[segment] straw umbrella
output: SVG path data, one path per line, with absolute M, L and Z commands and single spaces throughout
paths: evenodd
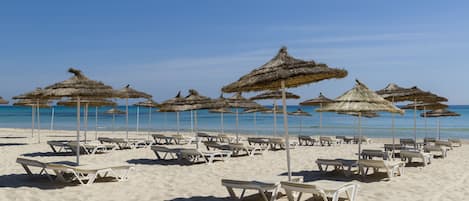
M 85 133 L 84 131 L 85 143 L 87 140 L 88 120 L 88 106 L 95 107 L 95 139 L 99 138 L 98 137 L 98 107 L 109 106 L 113 106 L 113 107 L 117 106 L 117 103 L 113 102 L 113 101 L 102 98 L 89 98 L 85 99 L 80 99 L 80 104 L 84 104 L 85 106 L 84 118 L 85 126 Z M 76 107 L 77 103 L 77 101 L 75 98 L 71 98 L 71 99 L 60 101 L 56 103 L 57 105 L 61 106 L 72 107 Z
M 399 113 L 403 115 L 404 111 L 396 107 L 390 102 L 386 100 L 371 90 L 365 85 L 357 80 L 355 87 L 345 93 L 334 100 L 334 102 L 326 104 L 322 109 L 318 109 L 317 111 L 322 112 L 332 112 L 357 113 L 358 117 L 359 139 L 360 139 L 362 135 L 361 122 L 361 118 L 363 113 L 372 112 L 384 112 Z M 360 157 L 361 149 L 361 141 L 359 140 L 358 154 Z
M 139 107 L 146 107 L 149 109 L 148 112 L 149 113 L 148 120 L 148 138 L 150 138 L 150 134 L 152 126 L 151 125 L 152 112 L 152 108 L 155 108 L 159 106 L 159 104 L 153 100 L 152 99 L 148 99 L 148 100 L 140 102 L 139 102 L 133 105 L 137 106 L 137 132 L 138 134 L 139 124 L 138 126 L 139 114 Z
M 290 152 L 289 146 L 288 125 L 286 103 L 285 88 L 297 87 L 306 84 L 333 78 L 342 78 L 347 75 L 347 71 L 339 69 L 331 68 L 324 64 L 318 64 L 313 61 L 305 61 L 291 57 L 287 52 L 287 47 L 282 47 L 276 56 L 268 62 L 260 67 L 243 76 L 237 81 L 223 87 L 221 91 L 226 92 L 257 91 L 274 90 L 282 89 L 282 98 L 284 121 L 284 125 L 286 144 L 288 180 L 291 181 Z
M 322 107 L 322 105 L 328 103 L 332 102 L 334 101 L 326 97 L 320 92 L 319 96 L 315 98 L 306 100 L 300 103 L 301 106 L 320 106 L 321 109 Z M 319 113 L 320 117 L 319 126 L 320 130 L 322 127 L 322 113 Z
M 118 91 L 118 97 L 121 98 L 125 98 L 126 102 L 126 140 L 128 140 L 129 131 L 128 130 L 128 99 L 130 98 L 134 99 L 135 98 L 143 98 L 150 99 L 152 96 L 146 93 L 131 88 L 129 84 L 126 85 L 126 86 Z
M 381 116 L 378 113 L 374 112 L 364 112 L 360 113 L 354 112 L 337 112 L 337 114 L 342 114 L 349 115 L 357 117 L 359 116 L 367 118 L 373 118 Z
M 7 100 L 3 99 L 4 98 L 0 96 L 0 104 L 8 104 L 9 102 Z
M 226 99 L 227 102 L 229 107 L 231 108 L 235 108 L 235 113 L 236 119 L 235 117 L 236 125 L 236 141 L 238 144 L 239 140 L 239 108 L 252 108 L 263 107 L 257 103 L 242 96 L 241 92 L 237 92 L 232 96 Z
M 424 102 L 418 102 L 416 103 L 411 103 L 401 107 L 399 108 L 404 109 L 411 109 L 420 110 L 424 111 L 424 117 L 423 115 L 425 122 L 425 137 L 427 137 L 427 118 L 425 115 L 425 111 L 427 110 L 431 110 L 444 109 L 448 107 L 448 105 L 437 102 L 432 102 L 428 103 Z
M 229 114 L 233 113 L 231 109 L 227 108 L 223 107 L 225 108 L 210 109 L 209 112 L 212 113 L 219 113 L 220 115 L 220 128 L 221 134 L 224 134 L 224 115 L 225 113 Z
M 112 133 L 114 133 L 115 129 L 115 116 L 117 115 L 126 114 L 126 112 L 118 109 L 114 107 L 115 108 L 110 109 L 105 112 L 105 114 L 111 114 L 112 116 Z
M 437 118 L 437 122 L 438 128 L 437 126 L 438 139 L 440 139 L 440 118 L 437 117 L 448 117 L 461 116 L 461 115 L 455 112 L 449 111 L 445 109 L 437 109 L 435 110 L 434 110 L 420 114 L 420 116 L 433 117 Z
M 81 71 L 73 68 L 71 68 L 67 71 L 75 76 L 73 76 L 67 80 L 53 84 L 44 88 L 45 89 L 44 96 L 47 97 L 61 98 L 66 97 L 72 97 L 76 98 L 77 102 L 77 142 L 80 142 L 80 98 L 112 98 L 117 96 L 116 91 L 111 88 L 113 87 L 103 84 L 102 82 L 91 80 L 84 75 Z M 77 155 L 76 162 L 79 166 L 79 158 L 81 152 L 77 151 Z M 77 150 L 79 150 L 79 143 L 77 143 Z
M 198 125 L 197 110 L 204 109 L 213 109 L 218 108 L 223 105 L 217 105 L 220 104 L 216 101 L 215 101 L 208 97 L 200 95 L 195 89 L 189 89 L 189 93 L 180 104 L 185 105 L 192 111 L 194 112 L 194 128 L 196 133 L 198 130 Z
M 35 118 L 37 115 L 38 139 L 38 143 L 40 143 L 40 129 L 41 131 L 40 122 L 40 108 L 50 108 L 49 103 L 49 101 L 45 100 L 41 100 L 38 102 L 37 100 L 27 99 L 20 99 L 20 100 L 14 103 L 13 102 L 13 106 L 26 106 L 31 107 L 32 111 L 31 112 L 31 118 L 32 122 L 31 127 L 31 138 L 35 137 L 34 136 L 35 122 Z
M 289 115 L 298 116 L 300 117 L 300 129 L 299 133 L 301 136 L 302 128 L 302 117 L 305 116 L 311 116 L 311 114 L 302 110 L 300 108 L 296 110 L 296 111 L 288 113 Z
M 175 97 L 167 100 L 161 103 L 158 112 L 176 112 L 177 124 L 177 134 L 179 134 L 180 128 L 179 112 L 188 110 L 189 109 L 188 107 L 180 104 L 179 103 L 183 101 L 184 98 L 181 96 L 181 92 L 179 91 Z
M 256 116 L 257 112 L 262 112 L 269 111 L 270 109 L 260 106 L 262 107 L 250 108 L 245 108 L 243 111 L 243 113 L 253 113 L 253 120 L 255 133 L 257 136 L 258 132 L 257 129 Z
M 277 107 L 276 100 L 278 99 L 282 99 L 282 92 L 279 90 L 274 90 L 276 91 L 271 91 L 259 94 L 255 96 L 250 98 L 250 100 L 259 100 L 272 99 L 274 100 L 273 105 L 273 117 L 274 123 L 273 127 L 274 131 L 274 136 L 278 135 L 277 134 L 277 126 L 276 115 Z M 290 92 L 285 92 L 285 95 L 286 99 L 298 99 L 301 97 L 298 95 L 294 94 Z

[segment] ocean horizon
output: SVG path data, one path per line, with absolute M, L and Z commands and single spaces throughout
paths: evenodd
M 319 113 L 315 112 L 316 107 L 288 105 L 287 109 L 290 113 L 300 108 L 313 116 L 288 116 L 289 135 L 345 135 L 349 136 L 358 135 L 358 117 L 333 113 L 322 113 L 322 129 L 319 125 Z M 469 139 L 469 105 L 451 105 L 448 109 L 462 115 L 458 117 L 424 118 L 420 117 L 421 111 L 417 111 L 417 138 L 438 137 L 437 128 L 437 121 L 440 120 L 440 135 L 442 139 L 453 138 Z M 152 113 L 151 125 L 149 125 L 149 108 L 129 106 L 129 131 L 136 131 L 138 123 L 139 132 L 177 131 L 176 113 L 162 113 L 153 108 Z M 272 114 L 256 113 L 256 124 L 254 124 L 254 113 L 244 114 L 240 108 L 239 119 L 239 134 L 280 136 L 284 133 L 282 113 L 277 115 L 277 131 L 275 135 Z M 52 123 L 52 108 L 40 108 L 40 128 L 58 130 L 76 130 L 76 111 L 75 107 L 54 106 L 54 120 Z M 31 107 L 0 106 L 0 128 L 31 128 Z M 363 135 L 371 137 L 383 138 L 392 137 L 392 114 L 383 112 L 374 118 L 362 118 L 361 125 Z M 125 115 L 115 115 L 115 128 L 112 127 L 112 115 L 103 113 L 112 107 L 99 107 L 97 131 L 125 131 Z M 395 134 L 397 138 L 414 137 L 414 110 L 407 110 L 403 116 L 395 114 Z M 220 113 L 211 113 L 206 110 L 198 110 L 197 115 L 197 131 L 221 132 Z M 191 111 L 180 112 L 180 131 L 190 132 L 196 129 L 191 120 Z M 235 114 L 228 114 L 224 113 L 224 132 L 231 133 L 236 133 Z M 96 131 L 96 107 L 89 107 L 88 131 Z M 125 111 L 125 106 L 117 106 L 120 110 Z M 139 119 L 137 124 L 137 110 L 139 110 Z M 85 126 L 82 118 L 81 125 L 84 130 Z

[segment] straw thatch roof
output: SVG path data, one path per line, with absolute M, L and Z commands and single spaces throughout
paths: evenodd
M 117 91 L 119 99 L 120 98 L 144 98 L 148 99 L 152 98 L 152 96 L 144 92 L 139 91 L 129 86 L 131 85 L 127 84 L 126 86 L 121 89 Z
M 260 67 L 243 76 L 237 81 L 223 87 L 221 91 L 230 93 L 232 92 L 253 91 L 276 90 L 281 88 L 281 81 L 285 81 L 285 87 L 289 88 L 298 86 L 327 79 L 336 78 L 342 78 L 346 76 L 348 71 L 334 68 L 330 68 L 325 64 L 320 64 L 313 61 L 306 61 L 294 58 L 288 54 L 286 47 L 282 47 L 276 56 L 268 62 Z
M 455 112 L 449 111 L 445 109 L 436 109 L 438 110 L 434 110 L 430 111 L 420 114 L 421 117 L 444 117 L 457 116 L 461 116 L 461 115 Z
M 288 113 L 289 115 L 298 116 L 312 116 L 311 114 L 300 109 L 298 109 L 294 112 L 290 112 Z
M 440 97 L 430 92 L 427 92 L 422 90 L 415 86 L 410 88 L 406 88 L 398 86 L 397 84 L 391 83 L 383 89 L 376 91 L 376 93 L 380 95 L 384 98 L 389 101 L 399 102 L 406 101 L 412 101 L 435 102 L 443 102 L 448 100 L 444 97 Z
M 88 104 L 88 106 L 94 107 L 111 106 L 115 106 L 118 104 L 110 100 L 99 98 L 88 98 L 86 99 L 80 99 L 80 103 L 83 104 Z M 61 106 L 65 106 L 72 107 L 77 105 L 77 100 L 74 98 L 73 98 L 66 100 L 57 102 L 57 105 Z
M 244 111 L 243 109 L 243 113 L 248 113 L 261 112 L 268 111 L 271 109 L 262 106 L 261 107 L 251 108 L 246 108 Z
M 161 103 L 158 111 L 161 112 L 176 112 L 189 110 L 192 108 L 190 107 L 181 103 L 185 100 L 184 99 L 181 95 L 181 92 L 179 91 L 176 96 Z
M 363 117 L 370 118 L 379 117 L 379 114 L 375 112 L 365 112 L 361 113 L 362 118 Z M 338 112 L 338 114 L 344 114 L 354 116 L 359 116 L 360 114 L 356 112 Z
M 358 112 L 362 113 L 367 112 L 376 112 L 383 111 L 395 113 L 404 113 L 404 111 L 396 107 L 390 102 L 384 99 L 384 98 L 372 91 L 365 85 L 357 80 L 355 87 L 345 93 L 334 100 L 334 102 L 326 104 L 323 108 L 315 111 L 322 112 Z
M 81 71 L 73 68 L 71 68 L 67 71 L 75 76 L 73 76 L 67 80 L 53 84 L 44 88 L 44 96 L 49 98 L 52 97 L 60 98 L 65 97 L 81 97 L 104 98 L 108 98 L 117 97 L 117 92 L 111 88 L 113 87 L 103 84 L 102 82 L 98 81 L 91 80 L 84 75 L 83 75 Z
M 136 106 L 147 107 L 159 107 L 159 104 L 153 100 L 152 99 L 148 99 L 148 100 L 136 103 L 137 104 L 133 104 Z
M 3 99 L 4 98 L 0 96 L 0 104 L 8 104 L 9 102 L 7 100 Z
M 126 112 L 118 109 L 117 108 L 113 108 L 111 109 L 110 109 L 106 111 L 105 110 L 105 114 L 126 114 Z
M 256 95 L 256 96 L 250 98 L 250 100 L 256 100 L 273 99 L 282 99 L 282 91 L 278 90 L 274 90 L 276 91 L 270 91 Z M 290 92 L 286 92 L 285 95 L 286 95 L 286 99 L 298 99 L 301 97 L 298 95 L 294 94 Z
M 189 95 L 185 97 L 185 98 L 182 103 L 183 104 L 190 106 L 193 110 L 202 109 L 209 109 L 218 108 L 222 105 L 220 105 L 215 101 L 208 97 L 200 95 L 195 89 L 190 89 L 189 91 Z
M 227 102 L 229 107 L 234 108 L 255 108 L 262 107 L 261 105 L 251 100 L 247 99 L 242 96 L 241 92 L 237 92 L 231 97 L 225 99 Z
M 319 96 L 315 98 L 306 100 L 302 102 L 300 102 L 300 105 L 305 106 L 314 106 L 321 105 L 321 104 L 333 102 L 333 100 L 326 97 L 320 92 Z
M 13 106 L 29 106 L 29 107 L 33 106 L 37 107 L 38 106 L 41 108 L 48 108 L 50 107 L 49 103 L 51 102 L 47 100 L 42 100 L 34 99 L 36 100 L 30 99 L 20 99 L 20 100 L 14 103 L 13 102 Z
M 268 114 L 270 113 L 274 113 L 274 110 L 277 114 L 278 113 L 283 111 L 283 108 L 279 106 L 274 106 L 276 107 L 271 107 L 273 108 L 269 109 L 261 112 L 264 113 Z
M 233 113 L 233 111 L 231 109 L 227 108 L 219 108 L 215 109 L 210 109 L 209 112 L 212 113 Z
M 418 110 L 431 110 L 444 109 L 448 107 L 448 105 L 436 102 L 428 103 L 423 102 L 419 102 L 417 103 L 411 103 L 401 107 L 399 108 L 404 109 L 414 109 L 416 108 Z
M 36 88 L 35 90 L 16 96 L 15 96 L 12 98 L 16 100 L 19 99 L 28 99 L 32 100 L 41 99 L 45 99 L 45 94 L 44 96 L 45 91 L 41 88 Z

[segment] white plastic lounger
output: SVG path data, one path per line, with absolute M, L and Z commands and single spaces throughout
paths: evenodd
M 263 201 L 275 201 L 277 198 L 277 194 L 279 190 L 280 186 L 280 182 L 271 183 L 267 183 L 256 181 L 244 181 L 234 180 L 222 179 L 221 184 L 226 187 L 228 192 L 229 192 L 231 198 L 235 200 L 242 200 L 245 196 L 246 189 L 247 190 L 254 190 L 258 192 L 261 196 Z M 234 189 L 242 189 L 241 195 L 238 197 L 235 192 Z M 270 199 L 268 198 L 268 194 L 270 191 Z
M 449 142 L 451 142 L 453 147 L 460 147 L 462 146 L 462 142 L 461 139 L 453 138 L 448 139 Z
M 386 172 L 389 180 L 393 177 L 397 175 L 401 176 L 402 175 L 403 175 L 405 163 L 401 161 L 395 161 L 375 160 L 359 160 L 358 163 L 360 173 L 363 179 L 368 173 L 369 168 L 372 168 L 374 173 L 378 172 L 380 168 L 381 169 L 384 169 Z
M 181 159 L 186 159 L 194 163 L 200 160 L 201 159 L 207 164 L 212 164 L 215 159 L 223 160 L 224 161 L 228 160 L 231 156 L 232 155 L 232 151 L 226 150 L 203 151 L 202 151 L 195 149 L 181 149 L 178 154 L 178 158 Z
M 428 153 L 433 153 L 435 156 L 435 152 L 443 158 L 447 157 L 447 152 L 449 148 L 445 146 L 431 145 L 425 145 L 424 147 L 424 151 Z
M 151 146 L 151 150 L 154 151 L 155 154 L 159 160 L 166 160 L 168 156 L 171 159 L 177 159 L 177 155 L 180 151 L 182 149 L 178 148 L 169 148 L 162 146 Z
M 47 141 L 47 143 L 51 148 L 54 153 L 58 153 L 63 151 L 69 148 L 67 143 L 71 141 L 53 140 L 51 141 Z
M 327 172 L 328 167 L 330 166 L 334 167 L 334 171 L 343 171 L 346 177 L 351 176 L 352 172 L 352 167 L 356 167 L 357 165 L 357 161 L 355 160 L 334 159 L 333 159 L 318 159 L 315 161 L 321 173 L 323 173 Z
M 413 158 L 418 158 L 422 160 L 423 166 L 427 166 L 426 165 L 431 163 L 431 158 L 434 156 L 430 153 L 426 153 L 418 151 L 407 150 L 403 150 L 400 152 L 400 156 L 403 161 L 408 161 L 408 163 L 411 163 Z
M 258 146 L 249 146 L 245 145 L 242 143 L 232 143 L 228 144 L 229 148 L 233 151 L 233 153 L 237 155 L 240 151 L 242 151 L 246 153 L 247 155 L 252 156 L 256 155 L 257 154 L 263 154 L 267 149 L 266 147 Z
M 93 183 L 97 178 L 110 176 L 113 177 L 119 181 L 123 181 L 128 179 L 128 173 L 135 168 L 130 165 L 103 166 L 102 167 L 98 166 L 92 166 L 88 165 L 82 166 L 72 166 L 61 164 L 48 163 L 46 169 L 52 169 L 56 174 L 57 180 L 65 182 L 69 182 L 77 180 L 80 184 L 89 185 Z M 68 173 L 74 176 L 68 179 L 64 175 Z M 117 174 L 117 172 L 122 172 L 122 174 Z
M 332 136 L 320 136 L 319 141 L 321 146 L 325 146 L 326 145 L 331 146 L 339 144 L 339 140 Z
M 79 143 L 80 148 L 80 152 L 83 153 L 91 155 L 93 155 L 98 152 L 105 152 L 109 150 L 113 150 L 117 149 L 117 146 L 116 145 L 106 144 L 108 145 L 103 144 L 89 143 Z M 76 153 L 77 151 L 77 147 L 78 143 L 76 142 L 69 142 L 68 145 L 71 150 Z
M 451 141 L 436 140 L 435 143 L 436 146 L 441 146 L 448 147 L 451 151 L 453 148 L 453 146 Z
M 285 189 L 287 195 L 288 201 L 300 201 L 302 194 L 310 194 L 313 196 L 319 196 L 324 201 L 328 201 L 328 198 L 332 198 L 331 201 L 339 201 L 340 196 L 345 194 L 345 198 L 349 201 L 355 201 L 358 191 L 359 185 L 355 183 L 348 183 L 329 181 L 316 181 L 312 182 L 305 183 L 287 182 L 281 182 L 281 187 Z
M 33 174 L 30 168 L 31 167 L 37 167 L 41 169 L 39 173 L 39 175 L 46 175 L 49 180 L 52 181 L 53 181 L 52 177 L 49 174 L 46 169 L 47 165 L 47 163 L 44 163 L 36 160 L 25 158 L 18 157 L 16 160 L 16 162 L 20 164 L 24 169 L 29 176 L 33 176 Z

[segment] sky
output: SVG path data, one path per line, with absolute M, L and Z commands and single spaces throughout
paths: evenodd
M 287 90 L 302 96 L 300 100 L 289 100 L 287 104 L 296 104 L 300 101 L 315 97 L 321 92 L 331 98 L 335 98 L 354 86 L 354 80 L 358 79 L 374 90 L 383 89 L 388 83 L 395 83 L 404 87 L 415 86 L 448 98 L 450 104 L 469 104 L 469 94 L 465 90 L 469 84 L 467 59 L 469 50 L 468 1 L 410 1 L 406 0 L 388 1 L 373 0 L 341 1 L 332 0 L 300 1 L 255 1 L 249 0 L 227 1 L 210 0 L 192 1 L 67 1 L 4 1 L 0 3 L 0 96 L 7 98 L 67 79 L 71 76 L 66 70 L 70 67 L 80 68 L 89 79 L 99 80 L 118 89 L 128 84 L 136 89 L 152 94 L 155 100 L 159 102 L 173 97 L 180 90 L 186 95 L 188 89 L 196 89 L 204 96 L 219 97 L 221 87 L 234 81 L 270 60 L 282 46 L 287 46 L 290 55 L 305 60 L 312 60 L 348 70 L 347 78 L 323 81 Z M 272 101 L 262 101 L 263 105 Z M 248 93 L 248 97 L 256 94 Z

